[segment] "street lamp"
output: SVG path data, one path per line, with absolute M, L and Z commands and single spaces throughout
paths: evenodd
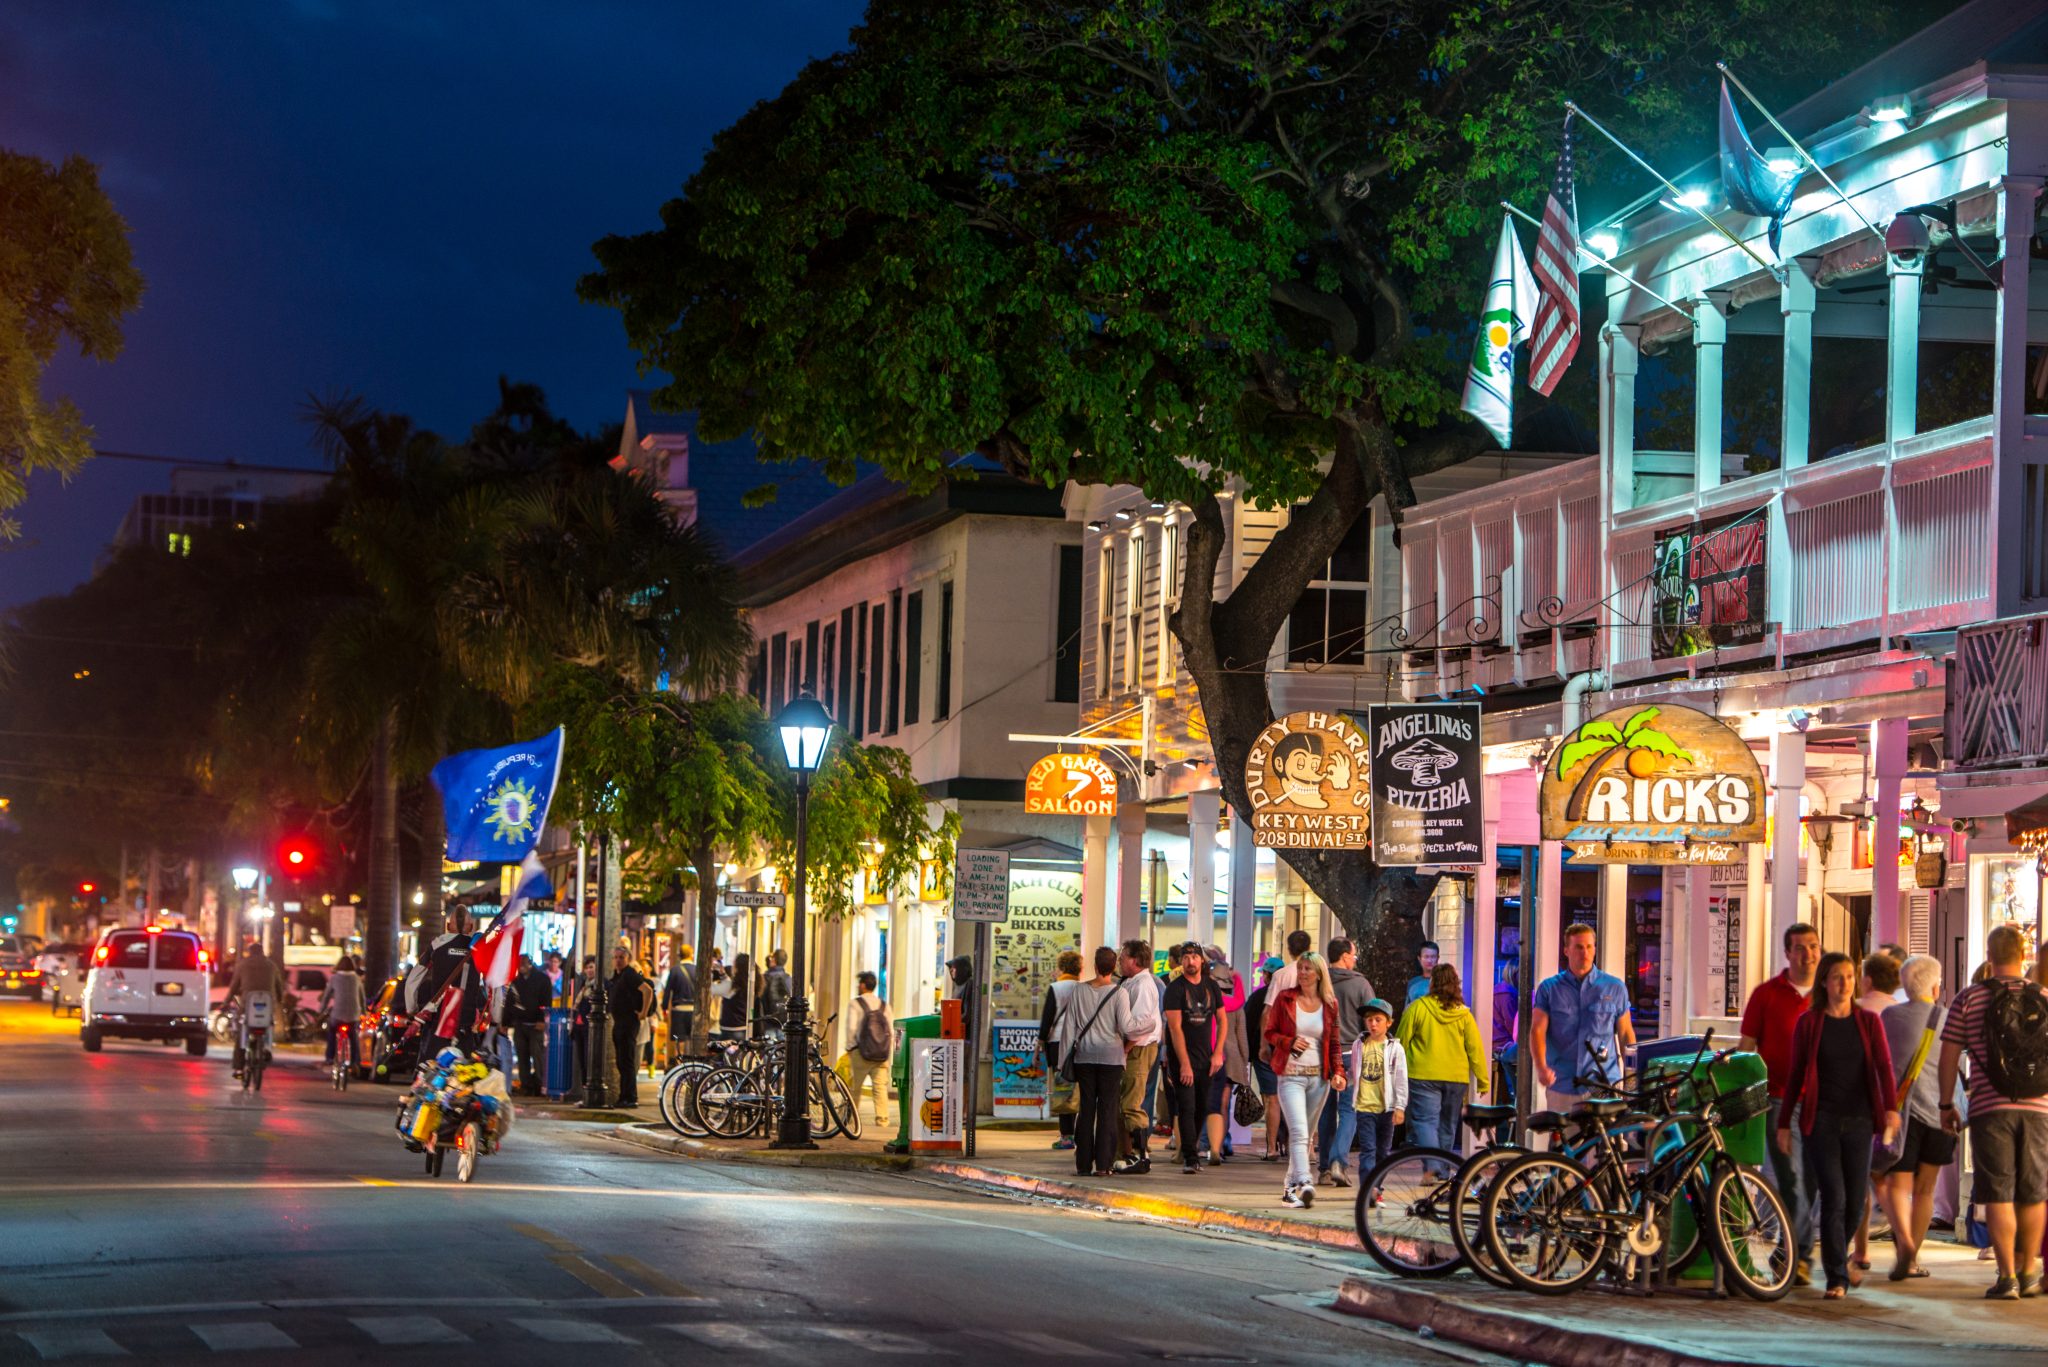
M 785 1100 L 773 1148 L 806 1149 L 817 1147 L 811 1139 L 808 1111 L 809 1095 L 810 1036 L 806 982 L 806 945 L 809 927 L 806 909 L 808 793 L 810 778 L 821 761 L 833 722 L 826 710 L 813 698 L 805 694 L 789 704 L 775 720 L 789 768 L 795 776 L 797 797 L 795 871 L 791 896 L 792 933 L 794 956 L 794 991 L 784 1029 Z
M 250 911 L 251 892 L 257 887 L 261 877 L 261 869 L 245 865 L 232 868 L 229 873 L 234 886 L 240 894 L 240 919 L 245 923 L 252 919 Z M 231 948 L 239 956 L 242 945 L 240 937 L 249 933 L 245 925 L 236 927 L 233 937 L 217 926 L 217 952 L 224 959 Z

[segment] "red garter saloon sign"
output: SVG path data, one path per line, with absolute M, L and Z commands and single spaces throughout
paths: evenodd
M 1349 719 L 1337 713 L 1299 712 L 1270 723 L 1253 742 L 1246 762 L 1246 788 L 1251 805 L 1254 843 L 1265 847 L 1304 849 L 1364 849 L 1370 845 L 1369 748 L 1365 736 Z
M 1561 741 L 1546 762 L 1539 797 L 1543 838 L 1565 842 L 1578 863 L 1725 864 L 1742 856 L 1742 846 L 1765 838 L 1765 789 L 1761 771 L 1746 742 L 1725 724 L 1695 709 L 1674 705 L 1637 705 L 1612 710 L 1583 723 Z

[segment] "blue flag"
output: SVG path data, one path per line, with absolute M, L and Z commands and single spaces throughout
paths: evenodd
M 447 835 L 447 858 L 451 861 L 511 862 L 523 859 L 536 845 L 555 789 L 564 732 L 559 728 L 538 739 L 501 748 L 463 752 L 444 759 L 432 769 L 431 778 L 442 795 Z
M 1725 79 L 1721 88 L 1719 128 L 1721 176 L 1729 204 L 1736 212 L 1768 219 L 1768 240 L 1774 253 L 1778 252 L 1783 219 L 1790 206 L 1801 172 L 1797 164 L 1775 166 L 1755 148 L 1734 106 Z

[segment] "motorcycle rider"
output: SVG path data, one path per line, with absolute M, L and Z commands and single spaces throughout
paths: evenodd
M 265 954 L 259 941 L 252 938 L 247 944 L 231 978 L 224 1005 L 231 1005 L 239 999 L 243 1004 L 233 1056 L 233 1074 L 239 1077 L 245 1063 L 250 1006 L 260 997 L 271 1007 L 273 1023 L 278 1005 L 287 999 L 288 985 L 282 968 Z

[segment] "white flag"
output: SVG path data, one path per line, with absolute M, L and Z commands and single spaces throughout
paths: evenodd
M 1509 216 L 1505 215 L 1464 391 L 1462 407 L 1491 431 L 1504 449 L 1511 445 L 1513 408 L 1512 394 L 1514 350 L 1529 337 L 1540 293 Z

